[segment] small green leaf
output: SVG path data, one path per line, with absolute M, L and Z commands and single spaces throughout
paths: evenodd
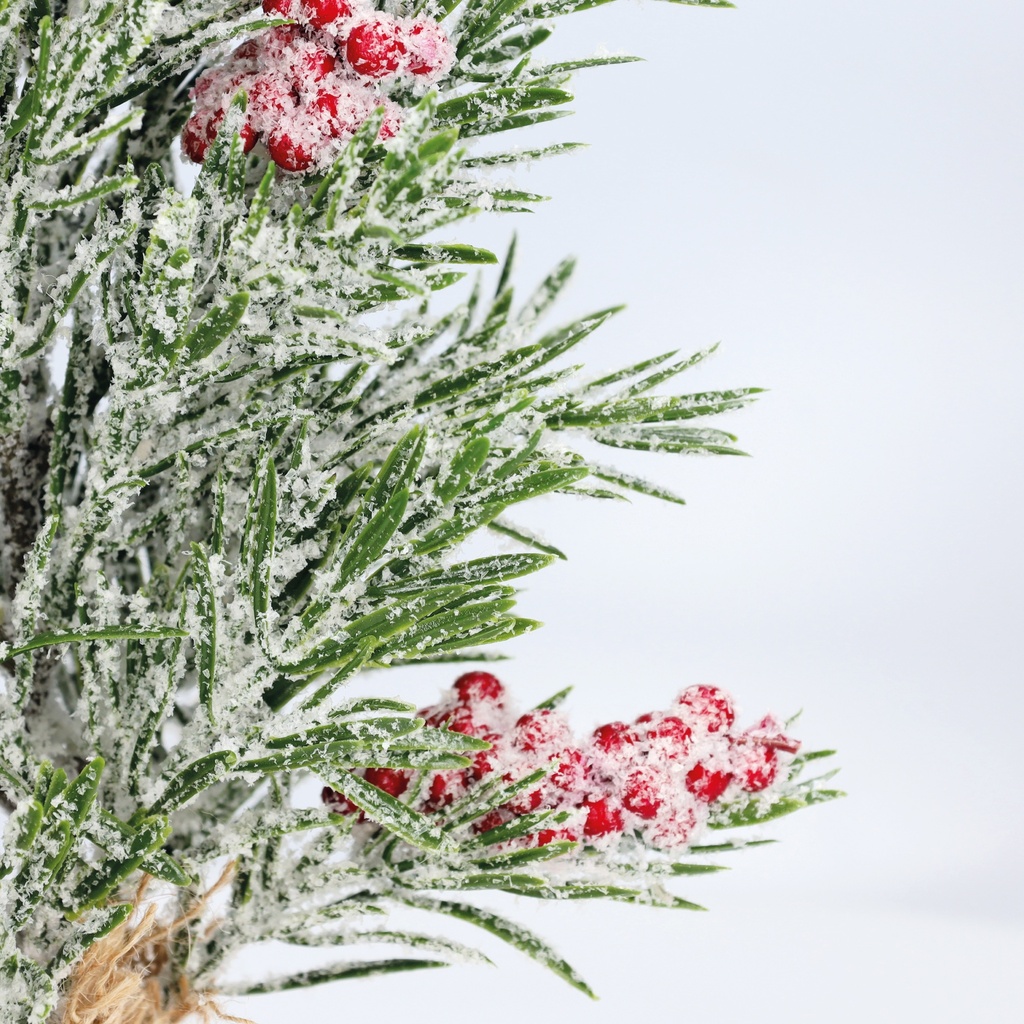
M 196 591 L 196 611 L 201 621 L 200 633 L 196 640 L 196 666 L 198 681 L 199 702 L 204 708 L 211 724 L 215 723 L 213 700 L 216 667 L 217 623 L 215 594 L 206 550 L 201 544 L 193 543 L 192 547 L 193 557 L 192 570 Z
M 242 321 L 249 304 L 249 292 L 240 292 L 226 299 L 223 304 L 212 308 L 182 340 L 180 345 L 193 361 L 198 361 L 212 354 L 230 335 Z
M 495 254 L 487 250 L 464 244 L 436 244 L 407 244 L 393 250 L 393 255 L 399 259 L 425 263 L 464 264 L 494 264 L 498 262 Z
M 102 757 L 97 757 L 84 766 L 77 777 L 69 784 L 62 796 L 69 810 L 73 827 L 79 830 L 85 821 L 96 797 L 105 762 Z
M 178 637 L 185 637 L 189 634 L 185 630 L 165 627 L 148 629 L 130 626 L 112 626 L 77 630 L 60 633 L 46 633 L 38 635 L 26 643 L 10 650 L 7 656 L 12 658 L 40 648 L 68 643 L 82 643 L 118 640 L 168 639 Z
M 268 642 L 269 625 L 267 618 L 270 602 L 272 568 L 278 512 L 276 468 L 272 457 L 268 456 L 257 508 L 252 553 L 250 563 L 250 582 L 254 620 L 258 635 L 265 648 Z
M 205 755 L 190 763 L 168 782 L 161 795 L 150 809 L 150 814 L 156 814 L 177 809 L 188 802 L 208 787 L 222 780 L 227 771 L 234 767 L 238 756 L 232 751 L 222 750 Z
M 171 833 L 171 826 L 165 817 L 150 817 L 142 820 L 123 856 L 110 858 L 83 879 L 72 894 L 71 901 L 74 910 L 68 912 L 69 919 L 74 920 L 86 910 L 103 902 L 121 883 L 138 869 L 148 854 L 159 848 Z
M 569 984 L 592 998 L 598 998 L 579 974 L 551 948 L 535 935 L 517 924 L 491 912 L 463 903 L 411 896 L 402 898 L 402 902 L 414 907 L 445 914 L 480 927 L 549 969 Z
M 561 705 L 573 690 L 573 686 L 570 685 L 535 706 L 535 710 L 552 710 Z
M 491 443 L 487 437 L 469 437 L 462 445 L 448 468 L 448 473 L 435 489 L 438 497 L 445 505 L 463 492 L 484 464 L 490 451 Z
M 449 966 L 448 962 L 414 959 L 390 959 L 392 960 L 354 962 L 274 978 L 248 985 L 235 985 L 219 990 L 227 994 L 238 996 L 270 993 L 308 987 L 341 979 L 365 977 L 381 974 Z

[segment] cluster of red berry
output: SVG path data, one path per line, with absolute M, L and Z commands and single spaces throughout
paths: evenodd
M 240 134 L 246 153 L 263 140 L 274 163 L 290 172 L 304 172 L 331 159 L 339 143 L 348 140 L 375 109 L 383 106 L 386 115 L 379 135 L 382 140 L 395 136 L 401 125 L 400 107 L 381 93 L 380 84 L 403 74 L 434 82 L 450 68 L 455 54 L 442 28 L 430 18 L 399 19 L 362 5 L 356 0 L 262 0 L 265 12 L 292 19 L 298 24 L 270 29 L 255 35 L 238 47 L 224 64 L 202 73 L 191 93 L 197 107 L 182 132 L 182 150 L 193 162 L 202 163 L 224 117 L 229 102 L 240 89 L 248 95 L 246 119 Z
M 684 848 L 710 816 L 712 805 L 766 790 L 788 777 L 785 768 L 800 744 L 784 735 L 781 724 L 770 714 L 745 731 L 734 731 L 735 711 L 729 695 L 714 686 L 692 686 L 681 694 L 671 709 L 643 714 L 631 725 L 619 721 L 602 725 L 582 744 L 575 741 L 566 718 L 555 710 L 534 710 L 517 717 L 507 704 L 505 688 L 496 677 L 483 671 L 461 675 L 445 700 L 419 713 L 430 724 L 491 742 L 491 748 L 475 754 L 472 765 L 464 769 L 430 772 L 419 783 L 413 806 L 425 813 L 444 814 L 445 809 L 496 773 L 509 783 L 555 761 L 560 765 L 537 785 L 476 822 L 478 832 L 510 822 L 517 816 L 541 810 L 569 811 L 568 819 L 555 828 L 538 831 L 531 842 L 541 846 L 559 838 L 607 846 L 624 833 L 637 834 L 652 848 Z M 365 779 L 396 798 L 406 794 L 415 774 L 402 769 L 366 768 Z M 333 789 L 323 789 L 324 804 L 341 814 L 359 810 Z

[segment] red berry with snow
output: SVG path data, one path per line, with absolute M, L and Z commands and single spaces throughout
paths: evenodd
M 571 746 L 557 755 L 562 762 L 549 777 L 552 785 L 558 789 L 567 792 L 579 789 L 586 781 L 587 771 L 582 751 Z
M 347 815 L 358 812 L 359 808 L 340 793 L 328 786 L 323 788 L 321 794 L 321 800 L 330 812 L 334 813 Z
M 563 841 L 578 842 L 580 838 L 580 834 L 576 829 L 566 828 L 556 830 L 550 829 L 540 830 L 536 835 L 536 846 L 541 847 L 545 846 L 555 841 Z
M 461 771 L 451 770 L 453 771 L 438 771 L 432 777 L 429 784 L 426 804 L 428 809 L 437 810 L 449 806 L 457 797 L 462 795 L 463 787 L 463 780 Z
M 337 62 L 336 56 L 324 48 L 318 46 L 303 53 L 301 59 L 301 68 L 307 72 L 314 82 L 318 82 L 335 69 Z
M 375 79 L 380 79 L 396 73 L 400 66 L 406 49 L 399 35 L 397 23 L 385 16 L 380 16 L 376 20 L 362 23 L 354 28 L 348 36 L 345 52 L 349 65 L 360 75 Z
M 401 108 L 396 104 L 389 100 L 385 100 L 384 103 L 385 112 L 384 119 L 378 133 L 378 137 L 381 141 L 385 141 L 396 136 L 400 130 L 402 125 L 402 119 L 400 113 Z
M 774 782 L 778 772 L 778 757 L 775 748 L 756 743 L 748 743 L 734 747 L 733 763 L 737 776 L 743 789 L 749 792 L 758 792 L 767 788 Z
M 321 29 L 351 16 L 351 10 L 348 3 L 343 0 L 301 0 L 301 18 L 317 29 Z
M 399 797 L 408 787 L 412 773 L 408 771 L 379 767 L 371 767 L 366 769 L 364 777 L 367 782 L 394 797 Z
M 699 685 L 688 688 L 679 696 L 677 703 L 710 734 L 726 730 L 732 725 L 735 719 L 735 713 L 731 699 L 724 691 L 712 686 Z
M 264 13 L 272 16 L 276 15 L 283 18 L 293 18 L 296 4 L 296 0 L 262 0 L 262 8 Z
M 680 808 L 667 815 L 662 816 L 650 826 L 645 829 L 644 836 L 652 846 L 662 849 L 672 849 L 686 846 L 698 825 L 698 817 L 693 808 Z
M 571 741 L 571 732 L 563 716 L 550 709 L 537 709 L 524 714 L 516 722 L 513 743 L 520 749 L 527 752 L 536 752 L 558 746 L 567 746 Z
M 208 131 L 209 125 L 209 118 L 197 112 L 190 117 L 182 132 L 181 139 L 181 145 L 184 155 L 197 164 L 204 161 L 211 142 L 211 138 Z
M 419 76 L 432 76 L 443 72 L 450 65 L 454 55 L 450 42 L 439 24 L 431 19 L 419 19 L 410 26 L 405 35 L 405 43 L 408 54 L 407 69 L 411 74 Z
M 473 829 L 478 834 L 486 832 L 505 824 L 509 819 L 508 813 L 500 809 L 496 809 L 487 813 L 474 824 Z
M 584 827 L 584 834 L 589 837 L 597 838 L 614 833 L 621 833 L 624 828 L 624 820 L 621 810 L 614 805 L 609 798 L 599 798 L 586 801 L 583 805 L 587 811 L 587 816 Z
M 464 674 L 457 679 L 453 687 L 458 700 L 466 704 L 471 704 L 487 701 L 499 702 L 504 698 L 505 688 L 497 678 L 489 673 L 481 671 L 475 671 Z
M 267 147 L 272 160 L 282 169 L 292 172 L 300 172 L 308 170 L 313 164 L 314 158 L 311 146 L 291 129 L 280 127 L 272 132 L 267 142 Z
M 253 82 L 249 90 L 247 111 L 254 126 L 261 131 L 270 131 L 277 126 L 281 119 L 295 111 L 297 105 L 294 94 L 288 84 L 275 75 L 259 75 Z
M 692 729 L 681 719 L 673 715 L 653 714 L 642 715 L 636 720 L 638 725 L 644 726 L 645 737 L 652 748 L 673 759 L 684 756 L 689 750 L 691 745 Z
M 519 793 L 505 805 L 509 811 L 517 815 L 531 813 L 539 808 L 543 800 L 542 787 L 538 786 Z M 503 780 L 507 782 L 512 781 L 512 776 L 506 775 Z
M 613 722 L 598 727 L 592 735 L 592 742 L 595 748 L 605 754 L 621 754 L 626 752 L 638 742 L 638 737 L 633 729 L 624 722 Z
M 627 777 L 622 790 L 622 801 L 627 810 L 645 820 L 655 819 L 664 803 L 660 776 L 648 768 L 633 770 Z
M 733 777 L 731 772 L 713 770 L 700 763 L 692 767 L 686 776 L 686 787 L 697 799 L 709 804 L 718 799 L 728 787 Z

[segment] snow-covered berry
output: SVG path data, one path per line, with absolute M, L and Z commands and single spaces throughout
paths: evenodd
M 535 840 L 536 846 L 541 847 L 545 846 L 555 841 L 563 841 L 578 842 L 581 837 L 580 830 L 574 828 L 565 827 L 558 829 L 543 829 L 538 831 L 535 836 Z
M 280 126 L 269 134 L 267 148 L 272 160 L 282 169 L 292 172 L 301 172 L 309 170 L 314 161 L 313 149 L 307 140 L 303 139 L 301 134 L 288 126 Z
M 401 109 L 397 104 L 390 100 L 386 100 L 381 104 L 385 109 L 384 119 L 378 133 L 378 137 L 381 141 L 385 141 L 396 136 L 400 130 L 402 124 Z
M 307 113 L 318 125 L 322 134 L 334 138 L 349 137 L 357 131 L 366 114 L 365 105 L 356 102 L 350 90 L 328 86 L 319 89 L 314 97 L 306 106 Z
M 584 829 L 584 834 L 589 837 L 596 838 L 623 831 L 624 821 L 621 809 L 615 805 L 609 797 L 602 797 L 585 801 L 583 805 L 587 813 Z
M 522 715 L 516 722 L 513 742 L 516 747 L 527 752 L 540 752 L 549 751 L 557 747 L 568 747 L 572 740 L 570 728 L 564 717 L 557 712 L 549 709 L 536 709 Z
M 331 813 L 348 815 L 358 812 L 359 808 L 340 793 L 328 786 L 324 786 L 321 792 L 321 801 Z
M 733 767 L 742 788 L 749 792 L 758 792 L 767 788 L 774 782 L 778 772 L 778 756 L 774 748 L 758 743 L 747 743 L 734 747 Z
M 636 724 L 642 728 L 644 737 L 654 750 L 673 760 L 683 757 L 688 753 L 691 745 L 692 729 L 677 716 L 658 713 L 642 715 L 636 720 Z
M 366 769 L 364 776 L 366 781 L 385 792 L 394 797 L 400 796 L 408 787 L 411 777 L 410 771 L 380 767 L 371 767 Z
M 272 16 L 276 15 L 283 18 L 295 18 L 297 11 L 297 0 L 262 0 L 262 9 L 264 13 Z
M 407 29 L 404 36 L 405 47 L 408 53 L 406 68 L 411 74 L 418 76 L 436 76 L 447 70 L 454 58 L 454 52 L 446 34 L 438 23 L 430 19 L 423 18 L 415 20 Z
M 472 671 L 464 674 L 457 679 L 453 687 L 457 698 L 461 703 L 474 704 L 483 701 L 489 701 L 500 702 L 504 697 L 505 689 L 501 682 L 492 674 L 481 671 Z
M 664 803 L 662 781 L 658 773 L 647 766 L 633 770 L 626 778 L 622 788 L 622 802 L 627 810 L 645 820 L 655 819 Z
M 715 802 L 726 790 L 733 777 L 731 772 L 712 769 L 702 763 L 697 763 L 687 773 L 685 779 L 686 789 L 699 800 L 708 803 Z
M 730 696 L 716 686 L 698 685 L 687 689 L 678 697 L 677 704 L 686 712 L 689 719 L 700 726 L 709 733 L 715 733 L 727 730 L 735 721 L 735 712 Z
M 624 722 L 612 722 L 598 727 L 592 734 L 592 745 L 602 753 L 615 755 L 625 753 L 637 743 L 639 738 L 634 730 Z
M 348 63 L 356 73 L 369 78 L 380 79 L 396 73 L 400 67 L 407 48 L 401 38 L 397 21 L 381 14 L 376 19 L 357 25 L 349 34 L 345 47 L 345 51 Z
M 644 830 L 644 838 L 654 847 L 660 849 L 678 849 L 687 846 L 700 822 L 696 810 L 692 807 L 676 807 L 671 813 L 661 816 Z
M 249 120 L 258 132 L 269 132 L 279 125 L 281 121 L 296 110 L 297 102 L 293 91 L 287 82 L 278 76 L 269 73 L 257 76 L 249 88 L 247 112 Z
M 348 3 L 343 0 L 300 0 L 300 18 L 315 28 L 321 29 L 350 17 L 352 12 Z

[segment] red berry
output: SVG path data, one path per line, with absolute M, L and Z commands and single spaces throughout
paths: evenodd
M 549 777 L 552 785 L 563 791 L 571 791 L 577 789 L 585 782 L 587 773 L 582 752 L 575 748 L 568 748 L 555 755 L 560 758 L 561 764 Z
M 501 809 L 497 809 L 490 812 L 473 824 L 473 831 L 479 834 L 500 826 L 508 820 L 506 815 Z
M 259 37 L 268 55 L 273 59 L 280 59 L 288 56 L 301 46 L 307 37 L 301 28 L 295 24 L 286 26 L 279 26 L 264 32 Z
M 646 731 L 646 738 L 655 748 L 664 752 L 672 759 L 686 754 L 691 746 L 692 729 L 679 718 L 671 715 L 646 715 L 636 719 L 638 723 L 650 724 Z
M 411 772 L 381 767 L 371 767 L 366 769 L 364 778 L 372 785 L 394 797 L 398 797 L 407 789 L 411 776 Z
M 318 47 L 302 54 L 302 67 L 309 72 L 314 81 L 319 81 L 335 69 L 337 58 L 325 48 Z
M 545 846 L 554 841 L 559 840 L 565 840 L 575 842 L 579 840 L 579 836 L 577 832 L 570 829 L 564 828 L 556 830 L 550 829 L 540 830 L 536 835 L 536 845 L 539 847 Z
M 479 738 L 488 738 L 493 734 L 486 723 L 482 722 L 474 715 L 473 710 L 463 705 L 459 705 L 446 714 L 445 726 L 448 730 Z
M 395 73 L 398 69 L 405 51 L 405 46 L 398 36 L 396 23 L 381 16 L 377 21 L 365 22 L 355 27 L 349 35 L 346 45 L 346 54 L 348 62 L 357 73 L 366 77 L 379 79 Z
M 757 744 L 747 744 L 734 748 L 733 763 L 743 789 L 749 792 L 757 792 L 765 789 L 774 782 L 778 771 L 778 758 L 774 748 Z
M 709 770 L 705 765 L 698 763 L 686 774 L 686 788 L 698 799 L 709 804 L 718 799 L 727 788 L 733 776 L 730 772 Z
M 513 743 L 520 749 L 527 752 L 536 752 L 542 748 L 550 748 L 556 745 L 568 746 L 571 740 L 571 734 L 567 724 L 561 715 L 551 709 L 539 709 L 525 713 L 516 722 Z
M 396 136 L 401 129 L 402 119 L 397 110 L 397 106 L 393 103 L 388 102 L 384 119 L 378 133 L 378 137 L 381 141 L 385 141 Z
M 262 0 L 262 8 L 264 12 L 269 15 L 277 15 L 281 17 L 288 18 L 293 17 L 292 11 L 294 4 L 294 0 Z
M 504 806 L 515 815 L 527 814 L 538 809 L 542 803 L 543 795 L 541 788 L 537 787 L 518 794 Z M 505 781 L 511 781 L 511 776 L 504 776 Z
M 621 754 L 636 744 L 638 737 L 631 727 L 622 722 L 613 722 L 598 727 L 593 734 L 592 739 L 593 745 L 606 754 Z
M 677 703 L 681 706 L 689 709 L 709 733 L 714 733 L 730 727 L 735 719 L 735 712 L 730 697 L 718 687 L 699 685 L 688 688 L 678 698 Z
M 190 117 L 183 130 L 181 138 L 181 145 L 183 153 L 191 160 L 196 163 L 202 163 L 205 159 L 211 141 L 208 132 L 208 118 L 196 112 Z
M 697 816 L 693 809 L 687 808 L 664 819 L 660 819 L 645 831 L 645 838 L 653 847 L 668 849 L 683 847 L 687 844 L 691 835 L 697 824 Z
M 446 35 L 439 24 L 429 19 L 421 19 L 412 25 L 406 35 L 406 43 L 409 54 L 407 70 L 414 75 L 430 75 L 442 71 L 451 58 L 451 48 Z
M 635 815 L 647 820 L 655 818 L 663 804 L 656 778 L 649 770 L 639 769 L 632 772 L 627 777 L 623 788 L 622 799 L 624 806 Z
M 283 169 L 292 172 L 302 172 L 308 170 L 313 164 L 313 155 L 310 147 L 292 136 L 288 131 L 278 128 L 270 136 L 267 142 L 267 147 L 273 162 Z
M 333 813 L 348 815 L 356 812 L 360 809 L 340 793 L 328 786 L 322 788 L 321 799 L 327 809 Z
M 301 0 L 301 12 L 307 22 L 316 28 L 322 28 L 337 21 L 347 18 L 351 15 L 350 6 L 343 0 Z
M 265 127 L 273 127 L 286 114 L 294 110 L 297 104 L 293 92 L 285 82 L 273 75 L 261 75 L 255 79 L 249 89 L 247 110 L 252 117 L 265 122 Z
M 584 806 L 587 810 L 587 816 L 584 828 L 585 835 L 589 837 L 598 837 L 617 832 L 623 832 L 624 824 L 622 813 L 618 808 L 613 806 L 608 798 L 585 801 Z
M 458 784 L 455 777 L 460 773 L 453 771 L 438 771 L 431 779 L 426 802 L 428 809 L 434 810 L 448 806 L 454 801 Z
M 466 770 L 470 777 L 475 781 L 480 781 L 495 770 L 497 755 L 495 744 L 501 739 L 498 735 L 492 733 L 480 738 L 485 739 L 492 744 L 491 749 L 478 751 L 472 755 L 473 763 L 471 767 Z
M 473 671 L 462 675 L 455 682 L 453 688 L 459 701 L 466 704 L 470 704 L 486 701 L 500 702 L 504 698 L 505 688 L 497 678 L 489 673 L 481 671 Z

